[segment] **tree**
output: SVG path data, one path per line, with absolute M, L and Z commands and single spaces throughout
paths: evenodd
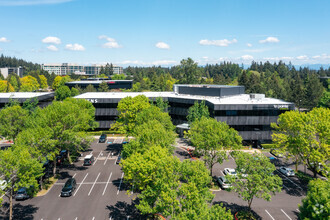
M 44 75 L 39 75 L 40 81 L 40 88 L 43 89 L 47 89 L 48 88 L 47 79 Z
M 80 94 L 80 92 L 77 88 L 73 87 L 71 89 L 71 97 L 74 97 Z
M 123 74 L 116 74 L 112 76 L 111 79 L 114 80 L 125 80 L 126 78 L 127 77 Z
M 0 151 L 0 175 L 2 175 L 2 179 L 6 181 L 6 185 L 5 189 L 8 193 L 5 195 L 8 197 L 10 205 L 9 210 L 10 210 L 9 219 L 13 219 L 13 196 L 15 191 L 22 187 L 30 188 L 31 187 L 37 189 L 38 187 L 37 179 L 42 176 L 42 170 L 43 172 L 42 164 L 37 161 L 37 160 L 32 158 L 30 154 L 28 149 L 16 146 L 4 151 Z
M 282 181 L 280 177 L 272 174 L 276 169 L 274 165 L 270 162 L 268 158 L 261 154 L 256 153 L 252 155 L 248 153 L 242 152 L 237 152 L 234 157 L 237 167 L 237 177 L 228 177 L 229 182 L 232 184 L 232 190 L 238 193 L 238 196 L 242 198 L 243 200 L 248 202 L 248 206 L 250 210 L 254 198 L 261 198 L 267 201 L 271 201 L 271 195 L 275 195 L 276 192 L 280 192 L 282 187 Z
M 10 92 L 14 92 L 15 90 L 13 86 L 7 81 L 3 80 L 0 80 L 0 92 L 3 93 Z
M 109 87 L 107 83 L 108 82 L 102 81 L 102 83 L 100 83 L 98 90 L 100 92 L 108 92 L 109 91 Z
M 65 86 L 66 81 L 67 82 L 70 82 L 71 80 L 70 76 L 63 76 L 65 77 L 60 76 L 56 76 L 54 80 L 52 85 L 52 89 L 55 90 L 59 87 L 61 86 Z
M 230 127 L 224 122 L 218 122 L 212 118 L 206 118 L 204 117 L 199 120 L 195 121 L 191 124 L 188 136 L 192 143 L 195 147 L 195 151 L 201 154 L 206 165 L 209 167 L 211 176 L 212 176 L 212 169 L 214 165 L 218 162 L 221 164 L 227 157 L 227 151 L 236 149 L 241 146 L 242 139 L 239 135 L 237 131 Z
M 27 100 L 23 102 L 23 104 L 22 108 L 28 111 L 30 115 L 33 111 L 34 112 L 38 105 L 38 99 L 36 98 L 31 99 L 33 98 L 29 99 L 27 99 Z
M 175 134 L 173 130 L 166 130 L 163 125 L 159 122 L 155 120 L 151 120 L 140 125 L 136 126 L 134 130 L 131 134 L 136 138 L 132 141 L 124 146 L 122 153 L 124 157 L 128 157 L 136 152 L 143 153 L 149 150 L 152 145 L 160 146 L 165 149 L 171 154 L 173 153 L 173 144 L 175 140 Z
M 185 61 L 185 59 L 181 60 L 179 67 L 178 65 L 178 69 L 179 79 L 180 83 L 185 84 L 195 84 L 199 83 L 200 72 L 196 63 L 190 58 L 186 59 Z
M 135 126 L 136 118 L 138 113 L 144 109 L 149 108 L 151 104 L 150 105 L 149 100 L 146 96 L 142 95 L 139 95 L 135 97 L 134 98 L 129 96 L 121 100 L 118 104 L 117 109 L 119 113 L 118 118 L 118 119 L 115 124 L 122 124 L 128 134 L 132 132 Z
M 319 79 L 319 77 L 315 74 L 311 74 L 307 76 L 305 87 L 306 85 L 306 94 L 305 101 L 306 101 L 305 105 L 308 107 L 313 108 L 311 107 L 316 107 L 322 95 L 323 91 L 323 86 Z
M 168 101 L 164 101 L 162 97 L 158 97 L 156 98 L 156 102 L 155 104 L 161 111 L 166 112 L 168 111 L 168 107 L 169 107 Z
M 188 111 L 187 119 L 189 123 L 191 123 L 197 120 L 199 120 L 203 117 L 209 117 L 210 114 L 209 113 L 208 107 L 205 105 L 205 101 L 204 100 L 199 103 L 198 101 L 195 101 L 194 105 L 189 108 Z
M 295 111 L 287 112 L 279 116 L 277 124 L 272 124 L 272 126 L 275 130 L 272 136 L 273 140 L 277 147 L 287 151 L 289 155 L 295 158 L 296 164 L 296 170 L 298 164 L 300 161 L 307 165 L 313 172 L 315 178 L 321 164 L 324 167 L 329 167 L 326 163 L 329 157 L 330 131 L 330 110 L 323 108 L 316 108 L 308 113 L 302 113 Z
M 20 80 L 18 76 L 15 74 L 9 74 L 7 78 L 7 81 L 13 86 L 15 91 L 19 91 L 20 83 L 19 85 Z
M 7 107 L 3 108 L 0 112 L 0 131 L 1 135 L 15 142 L 15 140 L 17 136 L 26 126 L 25 122 L 26 122 L 28 115 L 28 111 L 24 109 L 21 106 L 17 105 L 13 105 L 15 106 Z
M 52 152 L 56 154 L 61 150 L 65 149 L 72 152 L 76 152 L 83 149 L 87 142 L 88 144 L 91 140 L 86 133 L 87 130 L 96 128 L 95 119 L 95 109 L 92 104 L 88 101 L 83 99 L 78 99 L 68 98 L 60 103 L 56 101 L 49 105 L 45 108 L 41 109 L 37 109 L 34 120 L 30 120 L 30 124 L 28 126 L 31 128 L 38 126 L 46 128 L 51 130 L 51 139 L 55 141 L 55 146 Z M 54 174 L 56 170 L 56 162 L 54 159 Z M 68 156 L 69 159 L 69 153 Z
M 20 91 L 23 92 L 30 92 L 38 90 L 40 87 L 39 83 L 38 83 L 37 79 L 29 75 L 27 76 L 26 76 L 22 78 L 21 77 L 20 83 L 21 81 Z
M 56 89 L 55 94 L 55 96 L 57 101 L 61 101 L 69 97 L 71 97 L 71 91 L 68 86 L 60 86 Z
M 89 84 L 85 89 L 84 91 L 85 93 L 88 92 L 96 92 L 97 91 L 94 87 L 93 85 Z
M 328 219 L 330 215 L 330 195 L 329 193 L 330 183 L 327 179 L 326 181 L 320 179 L 316 179 L 309 182 L 307 195 L 302 201 L 302 205 L 299 205 L 300 214 L 299 215 L 300 219 L 308 220 L 309 219 L 319 220 Z

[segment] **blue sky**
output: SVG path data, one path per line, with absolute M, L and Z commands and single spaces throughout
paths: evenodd
M 166 66 L 178 64 L 181 60 L 190 57 L 201 65 L 208 63 L 214 64 L 223 61 L 231 61 L 237 63 L 250 64 L 252 60 L 273 62 L 280 60 L 298 65 L 305 64 L 330 64 L 330 1 L 326 0 L 197 0 L 55 0 L 0 0 L 0 53 L 38 63 L 60 63 L 64 62 L 84 64 L 104 63 L 109 62 L 122 66 L 135 65 L 143 66 L 158 65 Z

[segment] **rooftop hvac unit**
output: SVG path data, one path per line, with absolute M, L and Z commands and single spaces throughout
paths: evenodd
M 250 94 L 250 99 L 253 100 L 261 100 L 265 98 L 265 94 L 257 94 L 254 93 Z

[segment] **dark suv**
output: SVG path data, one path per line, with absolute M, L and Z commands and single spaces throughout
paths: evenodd
M 105 143 L 107 139 L 107 135 L 106 134 L 102 134 L 99 139 L 99 143 Z
M 62 189 L 61 194 L 62 197 L 66 197 L 71 196 L 76 187 L 76 182 L 75 178 L 69 178 L 66 182 Z

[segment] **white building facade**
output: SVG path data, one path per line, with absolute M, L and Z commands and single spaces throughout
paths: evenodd
M 71 73 L 73 73 L 81 75 L 99 75 L 102 67 L 102 65 L 81 65 L 69 63 L 63 63 L 61 64 L 42 64 L 42 69 L 49 72 L 51 75 L 51 73 L 55 73 L 57 75 L 67 75 Z M 113 65 L 113 74 L 121 74 L 123 73 L 123 69 L 122 67 Z

